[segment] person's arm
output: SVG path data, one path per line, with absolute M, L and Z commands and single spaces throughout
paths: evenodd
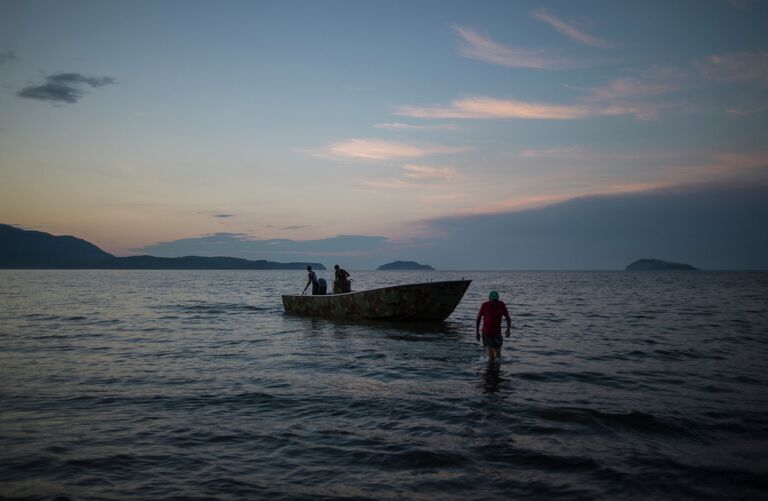
M 511 332 L 511 318 L 507 309 L 505 305 L 504 312 L 504 316 L 506 320 L 506 331 L 505 333 L 506 337 L 509 337 Z
M 480 328 L 481 320 L 483 315 L 484 305 L 480 307 L 476 320 L 476 339 L 479 340 L 480 338 Z

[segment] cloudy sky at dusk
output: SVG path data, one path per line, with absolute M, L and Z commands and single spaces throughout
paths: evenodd
M 365 270 L 395 259 L 413 259 L 444 269 L 612 269 L 642 257 L 659 257 L 711 268 L 768 268 L 768 2 L 759 0 L 631 1 L 124 1 L 5 1 L 0 2 L 0 223 L 84 238 L 117 255 L 224 255 L 283 261 L 315 261 Z

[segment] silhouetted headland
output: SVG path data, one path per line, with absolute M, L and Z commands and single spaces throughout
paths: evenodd
M 251 260 L 229 257 L 209 257 L 191 256 L 167 258 L 144 255 L 140 256 L 117 257 L 82 239 L 71 236 L 56 236 L 38 231 L 25 230 L 0 223 L 0 268 L 11 269 L 186 269 L 239 270 L 279 270 L 302 269 L 309 265 L 318 270 L 326 270 L 322 264 L 301 262 L 282 263 L 263 260 Z
M 698 269 L 688 264 L 671 262 L 658 259 L 640 259 L 626 266 L 626 271 L 656 271 L 677 270 L 698 271 Z
M 434 270 L 434 268 L 428 265 L 424 265 L 417 263 L 413 261 L 397 261 L 388 263 L 378 267 L 377 270 L 381 271 L 404 270 Z
M 38 231 L 23 230 L 9 225 L 0 224 L 0 267 L 5 268 L 75 268 L 88 267 L 95 263 L 116 258 L 111 254 L 86 241 L 72 236 L 54 236 L 50 234 Z

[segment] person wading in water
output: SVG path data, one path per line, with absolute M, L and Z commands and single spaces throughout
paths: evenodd
M 479 341 L 481 337 L 480 330 L 480 326 L 482 321 L 482 341 L 487 350 L 488 362 L 492 363 L 496 360 L 500 361 L 503 338 L 501 332 L 501 327 L 502 317 L 506 319 L 506 329 L 505 333 L 506 337 L 510 337 L 511 323 L 511 319 L 505 303 L 499 300 L 499 295 L 497 291 L 491 291 L 489 295 L 489 301 L 483 303 L 478 313 L 476 320 L 476 339 Z

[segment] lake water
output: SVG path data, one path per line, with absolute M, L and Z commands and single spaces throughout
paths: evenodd
M 486 272 L 353 272 L 355 290 L 394 284 L 468 277 L 474 281 L 455 313 L 443 324 L 423 326 L 329 321 L 284 315 L 279 294 L 300 292 L 306 280 L 302 271 L 2 271 L 0 278 L 0 497 L 7 499 L 399 499 L 657 499 L 765 499 L 768 483 L 768 273 Z M 505 344 L 503 364 L 489 368 L 474 335 L 474 315 L 490 289 L 497 289 L 510 309 L 516 329 Z

